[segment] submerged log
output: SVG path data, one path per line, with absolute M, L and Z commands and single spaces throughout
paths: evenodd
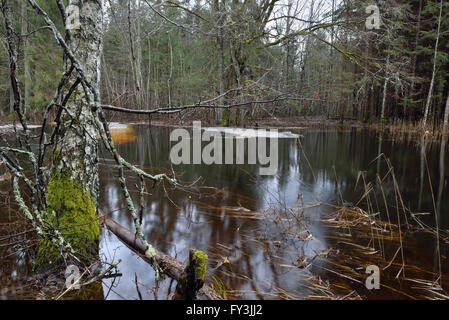
M 145 261 L 151 264 L 151 262 L 145 255 L 145 248 L 140 239 L 135 236 L 135 234 L 128 229 L 122 226 L 110 218 L 106 217 L 104 213 L 100 211 L 99 214 L 104 226 L 121 240 L 129 248 L 136 253 Z M 156 249 L 155 250 L 155 257 L 158 264 L 166 275 L 180 282 L 183 276 L 185 267 L 181 262 L 166 254 Z M 223 298 L 213 290 L 204 286 L 196 293 L 196 299 L 203 300 L 220 300 Z

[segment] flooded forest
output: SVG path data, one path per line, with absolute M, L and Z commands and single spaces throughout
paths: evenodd
M 407 300 L 449 300 L 449 2 L 439 0 L 0 0 L 0 300 L 222 300 Z M 183 315 L 216 315 L 194 303 Z M 252 304 L 249 316 L 263 315 Z

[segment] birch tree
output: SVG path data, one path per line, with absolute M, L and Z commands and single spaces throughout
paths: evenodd
M 7 167 L 12 174 L 13 189 L 14 197 L 20 209 L 30 221 L 40 238 L 34 253 L 35 268 L 46 269 L 70 262 L 81 264 L 98 260 L 99 224 L 97 209 L 99 184 L 98 173 L 98 136 L 112 155 L 118 167 L 119 182 L 138 237 L 142 244 L 146 258 L 152 265 L 158 278 L 162 271 L 156 260 L 156 251 L 146 240 L 143 234 L 137 213 L 128 190 L 124 172 L 125 168 L 137 176 L 142 183 L 141 192 L 145 191 L 144 182 L 147 178 L 156 183 L 164 178 L 171 183 L 177 182 L 164 174 L 152 175 L 125 161 L 116 150 L 100 100 L 99 92 L 101 55 L 103 38 L 103 1 L 93 0 L 70 0 L 66 9 L 62 0 L 56 1 L 64 22 L 65 36 L 63 36 L 45 11 L 33 0 L 27 0 L 30 5 L 43 20 L 58 44 L 64 50 L 64 70 L 52 100 L 47 105 L 39 135 L 31 135 L 24 112 L 24 105 L 20 84 L 17 78 L 17 53 L 13 25 L 11 20 L 8 0 L 1 0 L 2 12 L 7 32 L 7 46 L 10 62 L 10 77 L 14 101 L 13 106 L 23 132 L 17 135 L 16 147 L 0 147 L 0 159 Z M 13 158 L 18 154 L 26 155 L 32 171 L 32 178 L 28 178 L 19 162 Z M 47 137 L 46 126 L 54 108 L 56 112 L 55 126 L 51 128 L 51 134 Z M 23 191 L 19 183 L 23 183 L 29 191 L 29 203 L 22 197 Z M 38 145 L 37 151 L 32 149 L 31 143 Z
M 224 92 L 225 90 L 224 67 L 224 46 L 223 23 L 224 5 L 224 1 L 214 0 L 213 5 L 213 15 L 217 22 L 217 35 L 216 39 L 217 49 L 217 72 L 219 93 L 220 97 Z M 215 116 L 218 123 L 222 121 L 223 115 L 223 110 L 218 109 L 215 111 L 216 115 Z M 221 106 L 224 104 L 224 100 L 221 96 L 218 102 Z
M 31 74 L 29 58 L 29 51 L 28 34 L 29 30 L 28 25 L 28 21 L 27 2 L 22 0 L 21 6 L 22 26 L 21 31 L 23 39 L 23 54 L 24 76 L 24 101 L 25 107 L 29 107 L 29 101 L 31 93 L 31 82 L 30 84 L 31 78 Z
M 449 94 L 446 101 L 444 116 L 443 123 L 443 128 L 442 130 L 443 134 L 447 134 L 448 133 L 449 125 Z
M 436 70 L 437 62 L 438 46 L 440 38 L 440 33 L 441 21 L 443 6 L 443 0 L 441 0 L 440 3 L 440 7 L 438 21 L 437 33 L 436 38 L 434 54 L 433 67 L 431 80 L 426 103 L 425 108 L 422 127 L 426 128 L 429 113 L 432 97 L 433 90 L 435 81 Z
M 96 116 L 92 109 L 91 103 L 97 100 L 95 96 L 100 84 L 100 68 L 103 32 L 103 1 L 88 0 L 71 0 L 66 10 L 62 1 L 57 1 L 65 23 L 67 45 L 71 52 L 64 51 L 64 73 L 67 77 L 65 98 L 60 99 L 61 108 L 56 119 L 57 127 L 54 133 L 54 145 L 52 151 L 52 162 L 47 189 L 48 206 L 52 213 L 50 217 L 54 223 L 63 226 L 65 221 L 85 223 L 82 227 L 75 228 L 66 236 L 66 240 L 73 245 L 73 249 L 84 259 L 93 259 L 98 250 L 99 236 L 99 225 L 96 216 L 96 206 L 98 202 L 99 179 L 98 174 L 98 144 L 97 121 Z M 52 246 L 47 239 L 42 239 L 37 249 L 36 258 L 38 266 L 44 266 L 60 260 L 59 252 Z M 75 59 L 79 64 L 79 68 L 83 70 L 83 75 L 73 72 Z M 88 89 L 86 83 L 81 84 L 81 77 L 93 87 Z

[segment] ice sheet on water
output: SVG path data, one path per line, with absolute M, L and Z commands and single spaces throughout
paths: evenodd
M 125 124 L 117 122 L 110 122 L 109 124 L 109 128 L 111 129 L 118 130 L 122 129 L 126 129 L 130 126 L 127 124 Z
M 256 129 L 234 128 L 212 127 L 205 127 L 204 130 L 211 132 L 219 132 L 236 136 L 238 138 L 264 137 L 267 138 L 298 138 L 302 135 L 292 133 L 291 131 L 279 132 L 277 133 L 268 129 Z
M 0 130 L 12 130 L 14 129 L 14 125 L 12 124 L 7 124 L 5 125 L 0 125 Z M 28 128 L 31 129 L 39 128 L 42 126 L 38 125 L 28 125 Z M 22 130 L 22 126 L 20 124 L 16 124 L 17 131 L 18 130 Z

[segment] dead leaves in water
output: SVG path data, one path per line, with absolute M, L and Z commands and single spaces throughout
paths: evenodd
M 395 296 L 400 296 L 410 299 L 448 299 L 448 295 L 439 285 L 438 281 L 418 278 L 427 275 L 433 278 L 439 278 L 439 274 L 422 266 L 408 264 L 406 251 L 413 250 L 406 238 L 406 230 L 417 232 L 434 234 L 417 225 L 407 225 L 407 228 L 391 222 L 383 221 L 378 214 L 373 214 L 358 207 L 349 207 L 343 206 L 321 221 L 336 231 L 326 237 L 336 242 L 339 253 L 329 259 L 320 260 L 329 266 L 324 270 L 340 278 L 342 282 L 348 281 L 348 286 L 352 282 L 362 282 L 366 279 L 365 268 L 369 265 L 377 265 L 382 271 L 383 279 L 390 279 L 381 281 L 381 288 L 388 291 Z M 393 280 L 402 282 L 401 289 L 397 289 Z M 447 283 L 449 277 L 443 276 L 442 282 Z
M 199 212 L 203 214 L 215 217 L 221 217 L 223 213 L 228 217 L 236 218 L 249 219 L 259 220 L 264 219 L 263 213 L 257 211 L 253 211 L 249 209 L 242 206 L 216 206 L 208 204 L 203 202 L 197 201 L 193 201 L 197 206 Z

